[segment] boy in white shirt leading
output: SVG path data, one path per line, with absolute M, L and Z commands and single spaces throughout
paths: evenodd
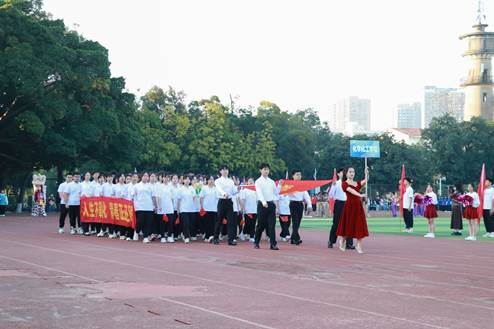
M 275 230 L 276 218 L 276 210 L 278 207 L 278 190 L 273 180 L 269 178 L 270 166 L 266 163 L 262 163 L 259 168 L 261 175 L 255 182 L 256 191 L 258 199 L 258 204 L 257 208 L 258 214 L 258 221 L 255 234 L 254 248 L 259 249 L 259 245 L 261 237 L 263 231 L 267 228 L 267 232 L 270 239 L 270 250 L 280 250 L 277 246 Z
M 72 182 L 72 176 L 71 174 L 67 174 L 65 178 L 65 182 L 64 182 L 59 185 L 58 192 L 57 190 L 60 200 L 60 209 L 59 224 L 59 228 L 58 233 L 60 234 L 64 233 L 64 230 L 65 220 L 68 213 L 68 207 L 66 207 L 66 203 L 65 195 L 67 191 L 68 184 Z
M 485 184 L 484 194 L 483 207 L 483 216 L 486 233 L 484 237 L 494 238 L 494 189 L 492 186 L 492 179 L 486 177 Z
M 404 179 L 406 190 L 403 196 L 403 216 L 405 224 L 405 227 L 404 232 L 411 233 L 413 232 L 413 212 L 414 196 L 414 192 L 412 187 L 411 186 L 412 181 L 409 177 Z

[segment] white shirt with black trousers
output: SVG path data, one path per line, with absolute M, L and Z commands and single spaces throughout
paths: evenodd
M 215 180 L 215 185 L 218 192 L 218 200 L 217 215 L 214 230 L 214 237 L 213 244 L 219 244 L 219 235 L 223 219 L 227 219 L 227 223 L 228 245 L 236 245 L 235 238 L 236 240 L 237 224 L 234 217 L 233 203 L 232 198 L 237 196 L 238 190 L 232 179 L 222 176 Z
M 275 203 L 278 199 L 278 191 L 274 181 L 270 178 L 261 176 L 256 180 L 255 185 L 258 201 L 258 222 L 255 234 L 255 248 L 259 248 L 259 244 L 261 237 L 263 231 L 267 228 L 267 232 L 270 239 L 271 249 L 277 249 L 276 234 L 275 235 L 276 213 L 276 207 Z M 264 206 L 265 203 L 267 207 Z

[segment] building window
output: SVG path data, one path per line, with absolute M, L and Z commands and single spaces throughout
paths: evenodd
M 482 102 L 485 103 L 486 103 L 487 99 L 487 93 L 483 93 Z

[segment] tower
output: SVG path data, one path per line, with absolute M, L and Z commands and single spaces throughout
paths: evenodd
M 481 117 L 490 120 L 494 120 L 494 101 L 492 71 L 492 64 L 491 60 L 494 53 L 494 32 L 490 32 L 484 31 L 487 27 L 483 1 L 479 0 L 478 5 L 476 24 L 473 27 L 474 31 L 460 36 L 460 40 L 465 40 L 467 43 L 467 51 L 463 53 L 463 56 L 469 58 L 470 62 L 470 69 L 467 76 L 462 84 L 465 92 L 465 97 L 464 120 L 468 121 L 473 117 Z

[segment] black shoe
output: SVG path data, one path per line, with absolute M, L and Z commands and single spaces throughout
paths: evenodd
M 346 245 L 346 249 L 350 249 L 353 250 L 356 248 L 352 245 Z
M 294 240 L 291 240 L 290 243 L 295 245 L 298 243 Z
M 304 241 L 300 240 L 298 241 L 297 241 L 296 245 L 298 245 L 302 244 L 302 242 Z
M 236 246 L 237 244 L 237 242 L 233 241 L 229 241 L 228 244 L 230 246 Z
M 255 243 L 254 246 L 255 249 L 260 249 L 260 248 L 259 244 Z
M 213 239 L 213 244 L 215 245 L 219 245 L 219 239 Z
M 332 248 L 331 249 L 333 248 L 333 243 L 328 243 L 328 248 Z
M 272 244 L 270 247 L 271 250 L 279 250 L 279 248 L 275 245 L 273 246 Z

